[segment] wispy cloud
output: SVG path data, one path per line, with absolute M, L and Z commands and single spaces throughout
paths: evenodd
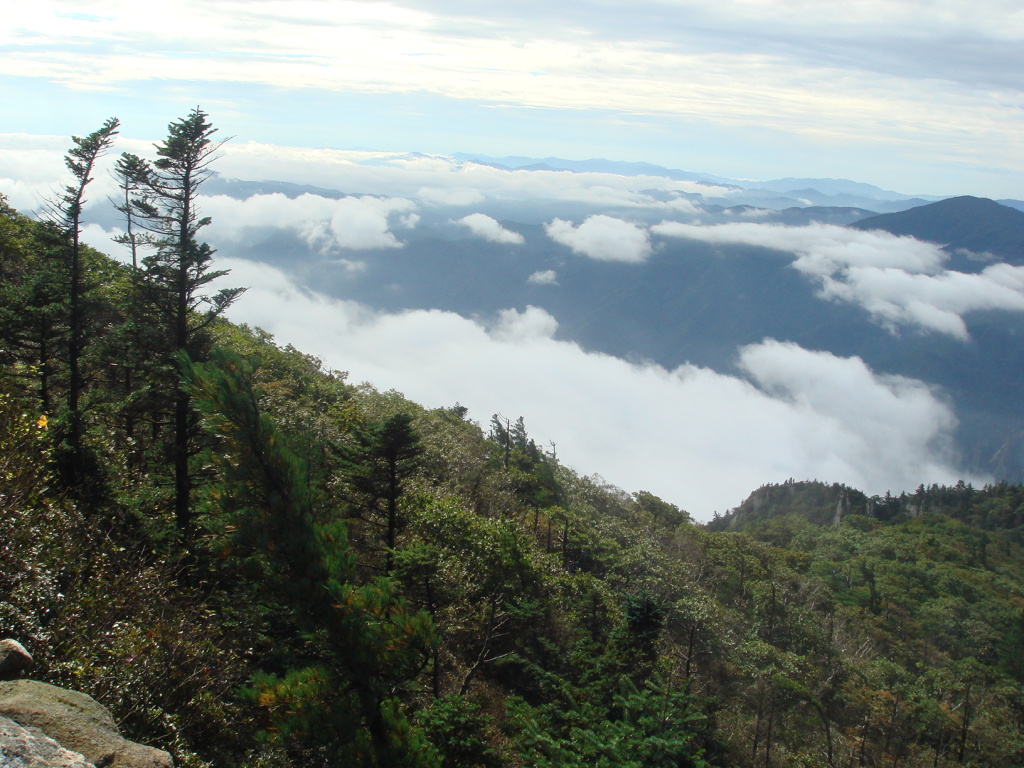
M 599 109 L 592 126 L 610 116 L 642 126 L 648 119 L 665 119 L 678 130 L 704 123 L 714 132 L 742 130 L 764 151 L 786 136 L 819 153 L 850 148 L 951 167 L 1024 168 L 1018 128 L 1006 116 L 1022 86 L 1018 62 L 1024 15 L 1010 0 L 922 3 L 918 0 L 862 3 L 843 7 L 843 25 L 835 25 L 833 3 L 683 0 L 648 0 L 638 3 L 581 1 L 558 5 L 524 2 L 511 9 L 500 5 L 404 0 L 386 3 L 353 0 L 345 3 L 167 0 L 158 26 L 145 8 L 118 0 L 95 0 L 85 16 L 66 0 L 42 0 L 10 10 L 0 37 L 0 76 L 38 78 L 113 97 L 173 78 L 228 104 L 242 116 L 239 97 L 222 95 L 246 87 L 265 87 L 267 94 L 304 90 L 326 94 L 390 94 L 411 100 L 424 92 L 461 104 L 552 110 L 579 115 Z M 670 131 L 662 123 L 630 145 L 640 152 L 645 140 Z M 570 127 L 554 127 L 559 142 L 581 141 Z M 311 112 L 291 121 L 296 131 L 317 115 Z
M 472 206 L 486 199 L 507 201 L 548 199 L 579 202 L 597 206 L 697 212 L 696 205 L 682 195 L 726 196 L 733 192 L 730 188 L 652 175 L 629 176 L 612 173 L 501 169 L 473 162 L 457 163 L 447 157 L 398 153 L 286 147 L 248 141 L 228 144 L 218 165 L 220 172 L 237 178 L 281 180 L 342 190 L 346 192 L 368 192 L 417 199 L 426 204 L 444 206 Z M 668 200 L 652 196 L 653 192 L 662 193 Z
M 798 256 L 797 268 L 808 274 L 829 275 L 848 267 L 872 267 L 901 269 L 919 273 L 933 273 L 939 271 L 947 257 L 940 246 L 875 230 L 861 231 L 833 225 L 815 224 L 801 227 L 743 222 L 704 226 L 668 221 L 651 227 L 651 232 L 660 236 L 688 238 L 710 243 L 737 243 L 764 247 L 794 253 Z

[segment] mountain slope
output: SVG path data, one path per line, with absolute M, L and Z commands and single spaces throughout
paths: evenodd
M 848 226 L 863 230 L 883 230 L 898 235 L 904 235 L 940 244 L 952 253 L 961 249 L 980 255 L 996 256 L 1016 265 L 1024 264 L 1024 213 L 989 199 L 969 196 L 959 196 L 900 212 L 884 214 L 860 220 Z M 980 260 L 960 258 L 954 268 L 977 272 Z

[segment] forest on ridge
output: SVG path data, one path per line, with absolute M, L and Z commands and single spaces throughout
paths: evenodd
M 1024 763 L 1024 490 L 1018 485 L 921 487 L 914 493 L 872 498 L 844 485 L 792 480 L 759 488 L 735 510 L 702 526 L 676 506 L 642 490 L 627 492 L 568 468 L 532 439 L 522 418 L 486 417 L 483 426 L 460 405 L 432 409 L 362 384 L 256 329 L 230 323 L 222 315 L 245 287 L 220 289 L 199 198 L 221 145 L 207 115 L 198 108 L 170 125 L 152 160 L 122 153 L 116 163 L 129 263 L 120 263 L 81 243 L 84 206 L 99 157 L 116 149 L 117 120 L 69 143 L 67 184 L 36 220 L 0 201 L 0 633 L 26 645 L 37 659 L 35 678 L 95 695 L 132 739 L 169 750 L 179 766 L 269 766 L 694 768 L 1015 766 Z

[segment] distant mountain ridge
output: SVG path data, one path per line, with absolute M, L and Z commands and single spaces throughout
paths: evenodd
M 874 185 L 845 179 L 796 177 L 767 180 L 736 179 L 707 173 L 686 171 L 645 162 L 614 161 L 601 158 L 570 160 L 555 157 L 535 158 L 520 156 L 493 157 L 479 154 L 455 153 L 449 156 L 457 162 L 473 162 L 507 170 L 591 172 L 631 176 L 648 175 L 724 187 L 735 190 L 730 196 L 732 204 L 744 204 L 779 210 L 794 207 L 828 207 L 861 208 L 880 213 L 900 211 L 943 199 L 936 195 L 912 195 L 884 189 Z M 1024 206 L 1024 201 L 1007 200 L 1007 204 Z M 730 201 L 714 200 L 718 204 L 727 205 Z
M 988 261 L 1003 260 L 1015 265 L 1024 265 L 1024 212 L 989 199 L 970 196 L 958 196 L 899 212 L 870 217 L 854 222 L 848 226 L 862 230 L 883 230 L 893 234 L 909 236 L 941 245 L 957 257 L 951 266 L 960 271 L 976 271 Z M 961 253 L 967 251 L 977 256 L 972 258 Z
M 880 188 L 874 185 L 845 179 L 823 178 L 789 178 L 746 183 L 748 187 L 761 188 L 783 193 L 812 190 L 827 195 L 853 195 L 863 198 L 872 198 L 880 200 L 906 200 L 915 199 L 936 200 L 941 198 L 937 196 L 919 195 L 910 195 Z
M 733 180 L 711 174 L 683 171 L 645 162 L 615 161 L 599 158 L 577 161 L 554 157 L 534 158 L 519 156 L 509 156 L 497 158 L 477 154 L 455 153 L 449 157 L 459 162 L 474 162 L 512 170 L 560 170 L 578 173 L 585 172 L 608 173 L 630 176 L 647 175 L 720 185 L 741 186 Z

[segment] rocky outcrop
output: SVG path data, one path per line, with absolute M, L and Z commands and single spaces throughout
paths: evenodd
M 22 676 L 23 672 L 31 668 L 34 664 L 32 657 L 22 645 L 13 639 L 2 639 L 0 643 L 0 681 L 14 680 Z
M 31 680 L 0 681 L 0 714 L 25 728 L 36 728 L 65 749 L 81 753 L 87 762 L 99 768 L 173 768 L 169 753 L 129 741 L 122 737 L 108 710 L 88 695 Z
M 7 718 L 0 716 L 0 765 L 4 768 L 93 768 L 85 759 L 83 755 L 66 749 L 37 728 L 26 728 Z

